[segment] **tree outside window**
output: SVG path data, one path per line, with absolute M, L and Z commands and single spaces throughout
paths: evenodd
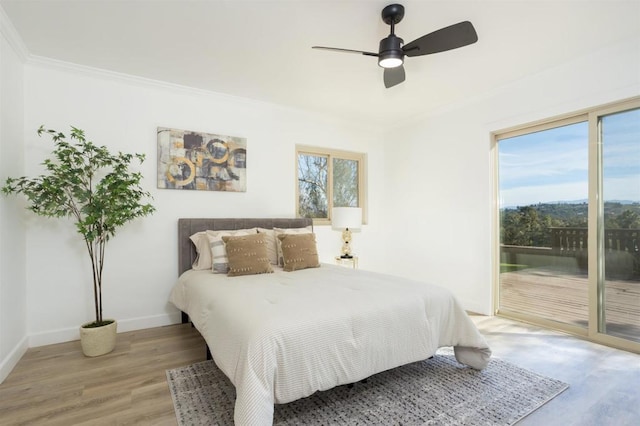
M 298 156 L 298 215 L 302 217 L 321 218 L 328 218 L 328 157 L 300 153 Z
M 329 223 L 331 207 L 363 207 L 363 186 L 364 154 L 327 150 L 316 148 L 297 147 L 297 177 L 298 181 L 297 212 L 298 217 L 312 217 L 316 223 Z

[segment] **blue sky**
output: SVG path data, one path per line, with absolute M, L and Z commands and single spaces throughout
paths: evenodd
M 588 122 L 583 122 L 530 134 L 502 140 L 498 143 L 499 157 L 500 206 L 519 206 L 546 202 L 583 200 L 588 198 Z M 604 200 L 627 200 L 640 201 L 640 110 L 634 110 L 604 117 L 602 122 L 604 167 Z

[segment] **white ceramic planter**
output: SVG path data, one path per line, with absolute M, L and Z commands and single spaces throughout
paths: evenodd
M 84 328 L 88 323 L 80 327 L 80 336 L 82 349 L 85 356 L 90 357 L 94 357 L 106 354 L 114 350 L 116 342 L 117 326 L 115 319 L 112 323 L 105 326 L 93 328 Z

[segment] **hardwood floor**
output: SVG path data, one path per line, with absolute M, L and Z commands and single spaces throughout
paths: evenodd
M 119 334 L 117 348 L 110 354 L 96 358 L 84 358 L 78 341 L 30 349 L 0 387 L 0 425 L 177 425 L 172 402 L 166 381 L 165 370 L 205 360 L 204 342 L 197 332 L 188 325 L 177 325 Z M 517 425 L 573 426 L 640 425 L 640 355 L 613 349 L 556 332 L 502 318 L 473 315 L 472 319 L 486 338 L 493 351 L 493 356 L 531 370 L 569 383 L 570 388 L 521 421 Z
M 188 325 L 176 325 L 118 334 L 117 346 L 112 353 L 96 358 L 83 357 L 78 341 L 40 347 L 29 349 L 13 371 L 0 386 L 0 425 L 176 425 L 174 410 L 165 375 L 165 370 L 205 360 L 205 344 L 199 333 Z
M 597 344 L 562 333 L 527 324 L 498 317 L 472 316 L 473 321 L 487 340 L 493 352 L 492 356 L 570 384 L 567 390 L 519 422 L 517 426 L 640 426 L 640 355 Z

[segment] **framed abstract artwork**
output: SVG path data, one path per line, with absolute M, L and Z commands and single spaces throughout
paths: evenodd
M 247 155 L 245 138 L 168 128 L 158 126 L 157 131 L 158 157 L 158 188 L 165 189 L 246 192 L 246 165 Z

